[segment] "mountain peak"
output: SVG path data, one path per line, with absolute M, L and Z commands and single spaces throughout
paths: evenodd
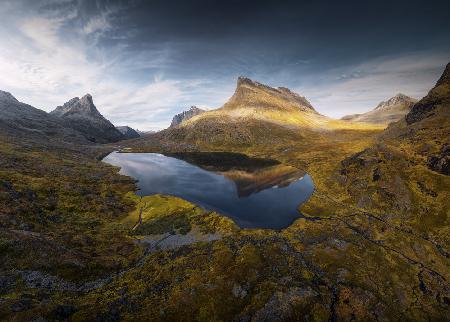
M 78 97 L 74 97 L 67 102 L 53 110 L 50 114 L 65 119 L 71 127 L 81 132 L 91 141 L 101 143 L 115 142 L 124 138 L 121 132 L 114 127 L 114 125 L 100 114 L 93 102 L 92 95 L 86 94 L 81 99 Z
M 93 106 L 93 102 L 92 95 L 88 93 L 84 95 L 80 100 L 80 101 L 85 102 L 88 104 L 92 104 Z
M 206 111 L 195 106 L 192 106 L 188 109 L 190 110 L 187 110 L 175 115 L 172 120 L 170 127 L 174 127 L 187 120 L 197 115 L 201 114 L 205 112 Z
M 10 102 L 16 102 L 14 103 L 20 102 L 10 93 L 5 91 L 1 91 L 0 89 L 0 99 L 1 101 Z
M 397 94 L 386 101 L 381 102 L 376 106 L 375 110 L 388 109 L 394 106 L 401 104 L 405 104 L 410 105 L 414 104 L 417 100 L 406 95 L 401 93 Z
M 262 108 L 266 109 L 281 110 L 300 111 L 317 113 L 309 101 L 305 98 L 285 87 L 279 87 L 277 88 L 269 86 L 253 80 L 247 77 L 239 76 L 237 82 L 237 86 L 234 94 L 232 97 L 223 107 L 227 109 L 239 107 Z
M 80 99 L 79 97 L 75 97 L 71 99 L 67 102 L 62 105 L 63 106 L 58 106 L 55 110 L 50 113 L 57 116 L 74 115 L 97 117 L 102 115 L 99 112 L 93 102 L 92 95 L 86 94 Z
M 253 80 L 249 78 L 244 76 L 239 76 L 237 82 L 237 89 L 238 89 L 243 86 L 255 87 L 257 88 L 269 90 L 277 90 L 277 89 Z
M 237 86 L 245 84 L 253 85 L 256 83 L 249 78 L 244 76 L 239 76 L 237 82 Z

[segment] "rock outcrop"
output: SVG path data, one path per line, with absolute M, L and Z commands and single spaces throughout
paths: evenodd
M 170 127 L 174 127 L 177 126 L 183 122 L 197 115 L 201 114 L 205 112 L 205 110 L 198 108 L 195 106 L 191 106 L 189 110 L 181 112 L 181 113 L 175 115 L 172 120 Z
M 107 143 L 119 141 L 124 138 L 124 137 L 120 131 L 116 129 L 112 123 L 102 116 L 95 106 L 91 94 L 87 94 L 81 98 L 76 97 L 70 100 L 63 105 L 58 107 L 49 114 L 65 120 L 68 126 L 80 132 L 90 141 L 98 143 Z
M 141 136 L 137 131 L 128 126 L 116 126 L 116 129 L 120 132 L 121 132 L 125 139 L 130 139 L 137 138 Z
M 450 175 L 450 145 L 443 145 L 441 148 L 440 153 L 432 156 L 428 157 L 427 162 L 427 166 L 432 170 L 441 173 L 441 174 Z

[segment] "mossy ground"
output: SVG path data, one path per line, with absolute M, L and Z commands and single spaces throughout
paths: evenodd
M 283 231 L 239 229 L 231 220 L 175 197 L 159 195 L 140 198 L 133 193 L 134 181 L 117 174 L 116 169 L 95 160 L 95 156 L 105 150 L 62 149 L 41 152 L 39 147 L 28 149 L 3 141 L 1 145 L 0 196 L 1 230 L 0 249 L 2 260 L 0 319 L 22 321 L 40 318 L 79 321 L 159 321 L 282 321 L 377 320 L 448 321 L 449 298 L 449 224 L 448 219 L 449 177 L 430 170 L 426 165 L 427 155 L 437 152 L 450 127 L 445 119 L 417 125 L 412 136 L 402 124 L 383 133 L 376 129 L 340 129 L 332 131 L 318 131 L 282 128 L 272 124 L 262 128 L 251 122 L 244 133 L 223 128 L 222 134 L 176 131 L 171 139 L 143 143 L 131 142 L 130 147 L 138 151 L 173 152 L 186 150 L 239 152 L 256 157 L 267 157 L 307 171 L 314 179 L 315 193 L 301 209 L 307 219 L 299 219 Z M 185 235 L 198 228 L 204 234 L 221 234 L 219 239 L 186 244 L 179 247 L 148 252 L 144 244 L 136 242 L 148 235 Z M 75 289 L 32 285 L 17 270 L 40 272 L 46 277 L 73 284 Z
M 186 320 L 200 320 L 202 311 L 209 309 L 208 316 L 226 320 L 237 317 L 258 320 L 334 320 L 445 320 L 449 304 L 449 260 L 448 219 L 449 177 L 427 169 L 425 156 L 418 149 L 415 136 L 411 134 L 399 140 L 398 135 L 391 139 L 378 129 L 343 129 L 332 131 L 315 131 L 275 128 L 277 142 L 263 142 L 264 133 L 252 132 L 249 124 L 250 133 L 245 140 L 261 135 L 253 144 L 234 145 L 226 133 L 211 140 L 206 139 L 201 132 L 183 133 L 183 129 L 173 132 L 177 136 L 131 146 L 140 151 L 155 151 L 192 149 L 202 151 L 230 151 L 243 153 L 255 157 L 268 157 L 305 170 L 312 176 L 315 184 L 315 192 L 311 199 L 303 205 L 301 211 L 309 219 L 300 219 L 288 228 L 280 232 L 259 230 L 251 231 L 243 230 L 227 239 L 238 250 L 247 246 L 258 245 L 253 251 L 256 255 L 267 250 L 261 240 L 280 246 L 286 262 L 278 262 L 276 256 L 260 267 L 255 263 L 254 270 L 266 279 L 263 267 L 270 266 L 274 271 L 268 275 L 276 276 L 267 292 L 271 296 L 263 297 L 257 290 L 266 288 L 258 281 L 251 281 L 252 290 L 246 293 L 244 307 L 233 303 L 234 310 L 227 315 L 208 301 L 191 303 L 188 314 L 178 306 Z M 428 124 L 421 140 L 432 146 L 429 153 L 438 151 L 443 142 L 433 143 L 433 136 L 438 142 L 450 128 L 444 116 L 440 126 Z M 181 315 L 171 316 L 163 303 L 158 319 L 180 319 Z M 308 294 L 304 289 L 311 289 L 316 296 L 299 296 L 295 291 L 299 288 Z M 224 279 L 233 280 L 232 272 L 226 272 Z M 184 298 L 196 298 L 196 294 L 184 294 Z M 219 299 L 224 295 L 219 291 L 213 297 Z M 294 263 L 295 269 L 288 266 L 289 260 Z M 202 281 L 201 285 L 210 285 L 211 281 Z M 286 286 L 283 277 L 290 281 Z M 202 272 L 208 268 L 198 268 Z M 174 295 L 166 295 L 169 300 Z

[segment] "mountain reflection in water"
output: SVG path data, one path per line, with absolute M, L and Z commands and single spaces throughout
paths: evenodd
M 164 155 L 152 153 L 121 153 L 113 152 L 104 159 L 105 162 L 121 167 L 121 173 L 138 179 L 139 195 L 148 195 L 158 193 L 174 195 L 195 203 L 207 209 L 214 210 L 230 217 L 241 227 L 250 228 L 266 228 L 279 229 L 287 227 L 300 215 L 297 209 L 299 205 L 307 200 L 313 192 L 313 184 L 311 178 L 304 171 L 282 164 L 275 160 L 248 157 L 242 154 L 218 152 L 212 153 L 195 152 Z

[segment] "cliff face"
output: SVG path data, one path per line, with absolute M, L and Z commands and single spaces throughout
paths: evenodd
M 124 138 L 121 132 L 116 129 L 113 124 L 100 114 L 93 102 L 91 94 L 87 94 L 81 98 L 76 97 L 70 100 L 61 106 L 59 106 L 53 111 L 50 114 L 66 121 L 66 125 L 82 133 L 90 141 L 98 143 L 107 143 L 119 141 Z
M 174 116 L 171 123 L 170 127 L 174 127 L 189 119 L 190 119 L 195 116 L 201 114 L 205 112 L 205 110 L 198 108 L 195 106 L 191 106 L 189 110 L 185 111 Z

